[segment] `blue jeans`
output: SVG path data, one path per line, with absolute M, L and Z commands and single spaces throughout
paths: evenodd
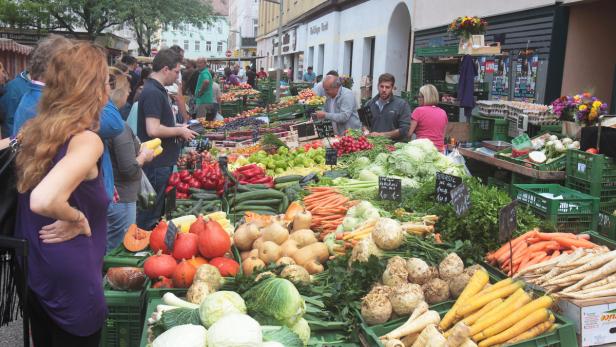
M 172 166 L 169 167 L 162 167 L 154 168 L 144 167 L 143 170 L 157 194 L 156 202 L 153 208 L 148 210 L 139 210 L 137 214 L 137 224 L 140 229 L 151 230 L 160 219 L 164 211 L 163 211 L 165 195 L 164 191 L 170 176 L 173 170 Z
M 106 251 L 107 253 L 120 245 L 129 226 L 135 223 L 136 219 L 136 202 L 131 202 L 127 203 L 111 203 L 108 208 L 107 215 L 108 228 L 107 235 L 107 244 Z

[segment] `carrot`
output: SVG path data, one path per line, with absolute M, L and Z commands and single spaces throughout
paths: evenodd
M 493 257 L 491 258 L 495 259 L 499 258 L 502 254 L 508 251 L 509 251 L 510 247 L 508 242 L 501 246 L 497 251 L 493 253 Z M 528 232 L 516 238 L 510 242 L 513 244 L 510 246 L 515 246 L 526 239 L 531 231 Z
M 537 252 L 539 253 L 535 253 L 535 255 L 526 265 L 526 267 L 536 264 L 537 264 L 547 259 L 549 259 L 549 256 L 544 252 Z
M 512 254 L 516 254 L 514 253 L 519 249 L 523 247 L 527 247 L 525 242 L 521 242 L 515 245 L 512 245 L 512 247 L 511 251 L 508 249 L 497 258 L 497 261 L 500 263 L 504 262 L 505 260 L 510 258 Z
M 495 336 L 492 336 L 485 340 L 479 343 L 479 347 L 486 347 L 502 343 L 519 335 L 525 332 L 529 329 L 537 325 L 550 319 L 551 312 L 547 308 L 542 308 L 535 311 L 523 318 L 514 325 L 506 330 Z
M 470 336 L 476 335 L 488 327 L 494 324 L 529 302 L 531 301 L 530 296 L 520 287 L 516 292 L 476 321 L 476 323 L 472 325 L 471 329 Z
M 489 277 L 486 271 L 482 270 L 475 272 L 462 292 L 456 301 L 453 306 L 444 317 L 439 324 L 440 329 L 444 330 L 450 327 L 453 323 L 457 315 L 457 311 L 459 307 L 463 305 L 466 300 L 474 296 L 481 291 L 484 286 L 489 282 Z
M 475 296 L 471 298 L 466 302 L 459 309 L 456 313 L 456 316 L 464 317 L 465 315 L 474 311 L 482 307 L 489 302 L 497 298 L 501 298 L 506 297 L 510 295 L 520 288 L 524 286 L 524 282 L 518 281 L 520 282 L 515 282 L 505 287 L 496 290 L 487 294 L 480 296 Z
M 555 250 L 552 254 L 550 258 L 550 260 L 555 258 L 559 256 L 561 254 L 559 250 Z
M 558 242 L 562 246 L 570 248 L 574 246 L 577 247 L 588 248 L 592 248 L 597 247 L 597 245 L 589 241 L 582 239 L 575 239 L 560 237 L 553 239 Z
M 551 241 L 541 241 L 534 244 L 528 247 L 528 252 L 533 252 L 547 249 L 549 245 L 550 246 L 555 246 L 559 249 L 559 245 L 558 242 L 553 241 L 549 240 Z
M 508 346 L 515 343 L 536 337 L 553 328 L 554 326 L 554 320 L 552 315 L 549 320 L 539 324 L 530 329 L 523 333 L 509 340 L 507 340 L 505 345 Z
M 473 325 L 477 320 L 498 305 L 503 302 L 503 298 L 498 298 L 485 305 L 484 307 L 474 313 L 469 315 L 463 319 L 463 322 L 469 326 Z

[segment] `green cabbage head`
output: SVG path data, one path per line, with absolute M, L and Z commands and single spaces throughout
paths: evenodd
M 231 291 L 218 291 L 207 296 L 202 302 L 199 309 L 199 314 L 201 322 L 206 328 L 208 328 L 225 315 L 232 313 L 246 314 L 247 309 L 244 301 L 240 295 Z
M 305 302 L 292 282 L 281 278 L 271 277 L 262 281 L 245 293 L 244 297 L 250 315 L 257 319 L 261 324 L 293 326 L 305 314 Z

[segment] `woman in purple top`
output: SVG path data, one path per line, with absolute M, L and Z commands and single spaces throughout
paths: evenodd
M 91 43 L 80 42 L 59 50 L 51 59 L 46 74 L 46 87 L 39 105 L 38 115 L 23 128 L 20 134 L 21 148 L 16 161 L 18 177 L 17 187 L 19 192 L 16 236 L 28 239 L 30 248 L 27 275 L 30 292 L 29 308 L 32 337 L 35 346 L 98 346 L 102 327 L 107 314 L 101 273 L 106 241 L 106 213 L 109 200 L 105 192 L 100 166 L 103 143 L 95 132 L 99 125 L 99 116 L 109 97 L 108 71 L 104 51 Z

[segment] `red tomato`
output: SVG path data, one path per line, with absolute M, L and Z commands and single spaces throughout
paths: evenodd
M 597 149 L 595 148 L 590 148 L 586 150 L 586 153 L 594 154 L 598 154 L 599 153 Z

